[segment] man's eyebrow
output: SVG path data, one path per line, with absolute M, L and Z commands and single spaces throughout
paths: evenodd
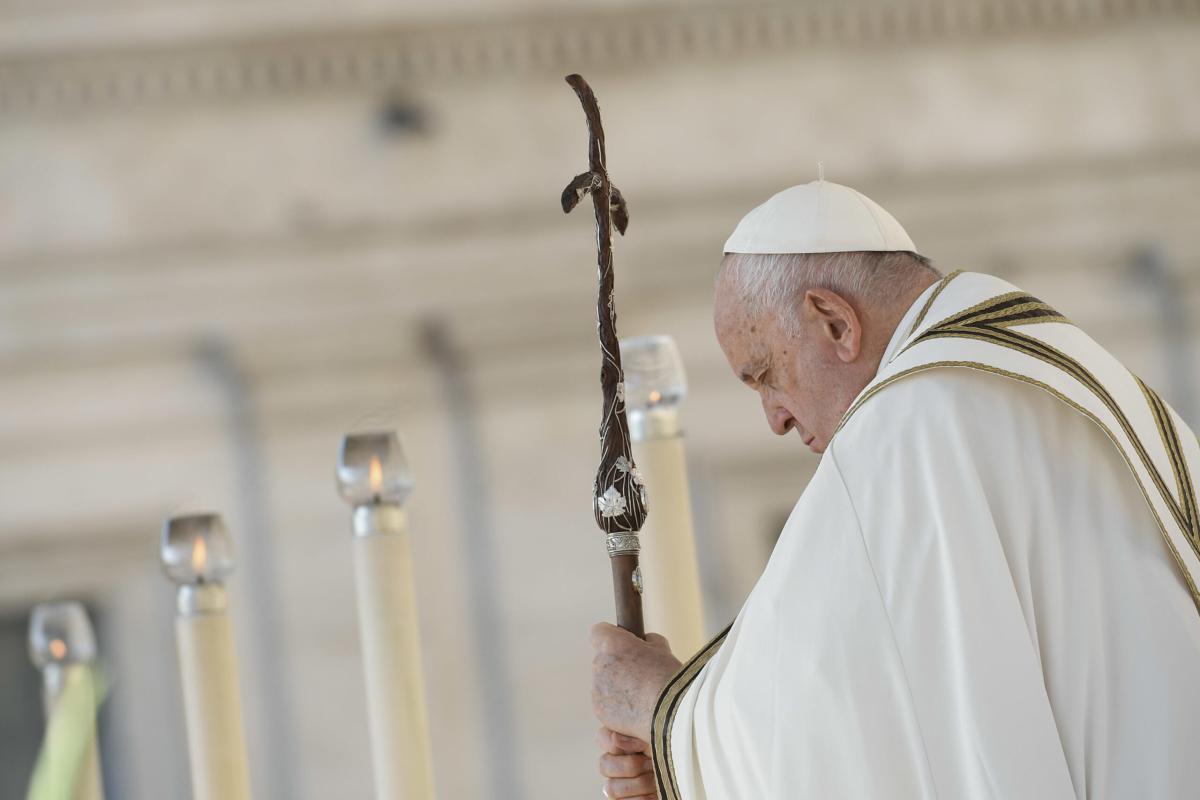
M 754 380 L 765 371 L 765 365 L 761 362 L 756 362 L 743 369 L 739 375 L 739 379 L 744 383 L 748 383 Z

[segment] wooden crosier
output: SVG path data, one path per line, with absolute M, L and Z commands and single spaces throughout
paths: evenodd
M 625 405 L 624 382 L 616 325 L 612 247 L 613 228 L 623 235 L 628 223 L 628 212 L 623 196 L 610 182 L 607 172 L 604 134 L 596 98 L 586 81 L 577 73 L 565 78 L 582 103 L 589 135 L 589 170 L 575 177 L 562 193 L 561 202 L 564 213 L 569 213 L 589 192 L 592 196 L 597 232 L 598 300 L 597 304 L 598 332 L 602 355 L 601 378 L 603 413 L 600 429 L 602 448 L 601 461 L 593 488 L 595 520 L 604 532 L 611 563 L 618 625 L 644 639 L 644 630 L 641 597 L 642 581 L 638 563 L 640 544 L 638 535 L 647 515 L 645 490 L 641 476 L 634 463 Z

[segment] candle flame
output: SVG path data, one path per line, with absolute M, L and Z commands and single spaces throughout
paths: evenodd
M 369 469 L 369 485 L 373 494 L 378 494 L 382 488 L 383 482 L 383 473 L 381 461 L 377 456 L 373 456 L 370 462 Z
M 55 660 L 61 660 L 66 656 L 67 648 L 64 641 L 56 638 L 51 640 L 49 643 L 48 648 L 51 655 Z
M 649 394 L 649 400 L 651 404 L 656 404 L 662 400 L 662 393 L 656 390 L 652 390 Z
M 205 539 L 198 535 L 193 541 L 193 545 L 191 557 L 191 563 L 194 571 L 199 574 L 203 573 L 207 563 L 207 547 Z

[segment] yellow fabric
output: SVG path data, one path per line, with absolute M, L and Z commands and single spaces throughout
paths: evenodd
M 63 689 L 55 704 L 48 720 L 42 744 L 26 796 L 27 800 L 74 800 L 80 781 L 85 780 L 85 770 L 96 733 L 96 712 L 101 700 L 102 690 L 93 669 L 85 665 L 75 665 L 67 669 Z

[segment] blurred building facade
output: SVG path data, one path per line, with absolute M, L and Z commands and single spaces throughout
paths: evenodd
M 595 790 L 586 627 L 611 614 L 607 564 L 589 507 L 599 411 L 591 222 L 557 208 L 560 188 L 587 165 L 583 117 L 562 76 L 580 70 L 593 84 L 605 115 L 611 174 L 630 202 L 632 225 L 616 252 L 620 333 L 675 335 L 688 367 L 692 393 L 684 408 L 709 615 L 715 628 L 735 614 L 815 463 L 795 439 L 770 437 L 755 398 L 731 377 L 710 331 L 711 284 L 723 240 L 743 212 L 775 191 L 817 176 L 855 186 L 889 208 L 940 268 L 993 271 L 1063 309 L 1197 422 L 1193 324 L 1200 293 L 1200 3 L 1195 0 L 912 0 L 778 4 L 468 2 L 227 3 L 222 0 L 0 0 L 0 624 L 2 795 L 23 790 L 37 737 L 36 677 L 19 651 L 28 608 L 44 599 L 82 598 L 93 611 L 112 688 L 102 716 L 102 745 L 111 797 L 186 797 L 187 771 L 172 628 L 174 594 L 157 566 L 157 529 L 169 513 L 220 509 L 241 551 L 231 590 L 258 798 L 370 797 L 369 759 L 345 506 L 336 497 L 331 472 L 342 431 L 394 425 L 401 433 L 418 483 L 411 510 L 436 765 L 442 797 L 549 798 Z

